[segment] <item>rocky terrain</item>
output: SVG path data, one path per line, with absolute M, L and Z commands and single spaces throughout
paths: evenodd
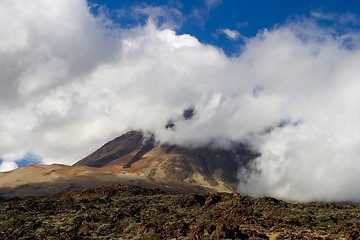
M 232 193 L 197 194 L 193 193 L 184 194 L 126 185 L 116 185 L 92 189 L 74 191 L 43 197 L 16 198 L 11 200 L 0 202 L 0 231 L 1 239 L 359 239 L 360 233 L 360 206 L 353 204 L 295 203 L 281 201 L 270 197 L 254 198 Z

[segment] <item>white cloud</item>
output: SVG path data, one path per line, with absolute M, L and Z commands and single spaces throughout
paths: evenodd
M 122 9 L 118 10 L 118 15 L 123 18 L 132 18 L 138 21 L 140 19 L 144 17 L 149 21 L 154 21 L 159 28 L 164 29 L 169 28 L 173 29 L 177 29 L 182 26 L 185 19 L 183 15 L 176 7 L 166 6 L 156 6 L 145 4 L 141 4 L 139 5 L 135 5 L 127 9 Z
M 262 33 L 247 41 L 240 56 L 229 58 L 220 50 L 210 45 L 204 45 L 191 35 L 177 35 L 174 31 L 156 27 L 151 21 L 147 25 L 126 29 L 104 26 L 104 21 L 90 14 L 85 1 L 61 0 L 35 0 L 30 3 L 18 0 L 0 2 L 0 20 L 0 27 L 5 34 L 0 35 L 0 71 L 2 75 L 0 86 L 0 159 L 14 167 L 14 160 L 21 159 L 29 150 L 41 157 L 44 163 L 62 163 L 71 164 L 93 151 L 109 140 L 131 129 L 140 129 L 154 132 L 159 140 L 186 145 L 205 144 L 212 139 L 222 143 L 233 140 L 248 139 L 261 154 L 252 167 L 258 171 L 247 172 L 248 176 L 240 185 L 240 191 L 256 195 L 271 195 L 284 198 L 308 200 L 360 200 L 359 183 L 360 115 L 358 108 L 360 104 L 358 76 L 360 53 L 357 41 L 360 33 L 354 32 L 339 37 L 313 24 L 305 25 L 294 22 Z M 265 128 L 276 125 L 283 120 L 300 123 L 276 129 L 267 135 L 260 135 Z M 195 107 L 195 117 L 186 121 L 181 118 L 183 111 L 190 107 Z M 167 130 L 165 126 L 169 120 L 175 121 L 176 131 Z
M 312 11 L 311 14 L 312 17 L 317 19 L 330 21 L 334 21 L 344 26 L 344 25 L 348 24 L 355 25 L 359 25 L 360 22 L 358 17 L 355 14 L 351 13 L 342 13 L 342 14 L 330 12 L 316 11 Z
M 216 7 L 222 3 L 222 0 L 205 0 L 206 7 L 210 9 Z
M 4 161 L 0 164 L 0 172 L 5 172 L 13 170 L 17 168 L 18 167 L 16 163 L 12 162 Z
M 239 32 L 235 30 L 225 29 L 221 29 L 220 32 L 226 35 L 227 38 L 231 40 L 236 40 L 240 38 L 241 37 L 242 37 L 240 33 Z
M 196 7 L 192 9 L 190 16 L 199 26 L 204 27 L 209 16 L 209 13 L 215 8 L 221 4 L 222 4 L 222 0 L 205 0 L 204 3 L 205 4 L 203 7 L 197 8 Z

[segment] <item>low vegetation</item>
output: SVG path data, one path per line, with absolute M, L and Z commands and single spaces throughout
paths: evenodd
M 30 197 L 22 199 L 18 198 L 0 202 L 0 234 L 2 239 L 173 239 L 342 239 L 360 239 L 360 206 L 353 204 L 297 203 L 290 203 L 267 197 L 259 198 L 224 193 L 210 194 L 179 194 L 166 192 L 156 189 L 146 189 L 134 186 L 117 185 L 108 187 L 63 193 L 44 197 Z

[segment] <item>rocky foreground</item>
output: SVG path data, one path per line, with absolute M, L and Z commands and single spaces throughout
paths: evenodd
M 290 203 L 267 197 L 259 198 L 254 198 L 237 194 L 222 193 L 212 194 L 179 194 L 166 192 L 156 189 L 147 189 L 135 186 L 119 185 L 64 193 L 44 197 L 31 197 L 22 199 L 18 198 L 0 202 L 0 231 L 1 239 L 358 239 L 360 235 L 360 206 L 352 204 L 296 203 Z

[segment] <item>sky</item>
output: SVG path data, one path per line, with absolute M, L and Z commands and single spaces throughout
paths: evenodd
M 153 133 L 158 141 L 189 146 L 199 146 L 211 143 L 226 148 L 233 141 L 247 141 L 250 147 L 261 154 L 252 164 L 239 170 L 239 192 L 256 196 L 268 195 L 285 199 L 309 201 L 360 201 L 360 97 L 358 93 L 360 86 L 360 3 L 356 1 L 281 1 L 233 1 L 227 0 L 169 1 L 41 0 L 5 0 L 0 2 L 0 85 L 0 171 L 7 171 L 33 163 L 51 163 L 73 164 L 110 140 L 132 129 Z M 184 117 L 184 112 L 194 112 L 191 118 Z M 171 122 L 175 127 L 165 128 Z
M 318 13 L 318 20 L 323 25 L 327 25 L 338 24 L 333 21 L 337 14 L 344 14 L 344 17 L 355 18 L 360 10 L 360 4 L 357 0 L 349 1 L 345 1 L 337 0 L 333 1 L 323 0 L 295 0 L 291 1 L 285 0 L 266 1 L 262 0 L 247 1 L 221 0 L 203 0 L 187 1 L 165 0 L 140 1 L 136 3 L 129 0 L 116 1 L 106 0 L 91 1 L 102 8 L 106 8 L 112 17 L 121 27 L 127 27 L 132 26 L 146 22 L 150 12 L 157 16 L 160 25 L 165 22 L 165 25 L 169 24 L 179 34 L 189 34 L 196 37 L 200 42 L 214 45 L 220 48 L 227 54 L 231 56 L 237 54 L 247 38 L 255 37 L 260 30 L 274 28 L 275 26 L 283 24 L 297 17 L 311 17 Z M 346 28 L 359 28 L 359 25 L 355 19 L 354 23 L 350 21 Z M 343 31 L 344 26 L 338 26 L 340 31 Z M 163 12 L 159 11 L 159 7 L 163 7 Z M 144 9 L 142 11 L 134 10 L 140 8 Z

